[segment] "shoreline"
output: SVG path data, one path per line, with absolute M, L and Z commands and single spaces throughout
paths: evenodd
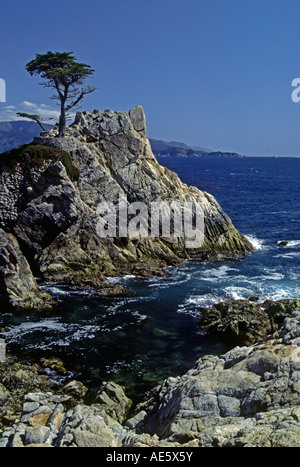
M 125 278 L 125 286 L 128 279 L 140 280 L 142 284 L 144 281 L 149 279 L 142 276 L 124 275 L 126 276 L 113 276 L 108 278 L 106 283 L 108 292 L 103 294 L 103 291 L 95 290 L 95 297 L 119 298 L 120 299 L 128 297 L 135 297 L 135 293 L 125 287 L 123 282 Z M 173 267 L 175 266 L 167 266 L 165 269 L 166 274 L 160 274 L 157 276 L 150 276 L 153 278 L 157 277 L 158 278 L 166 279 L 167 277 L 168 270 L 174 271 L 181 268 L 181 266 Z M 47 283 L 41 282 L 40 285 L 42 288 L 47 285 L 46 290 L 50 284 L 51 287 L 59 288 L 61 286 L 71 287 L 70 284 L 60 283 L 52 282 L 54 283 Z M 28 312 L 24 311 L 18 316 L 35 317 L 39 317 L 39 313 L 32 311 Z M 261 297 L 258 297 L 258 300 L 254 300 L 253 306 L 261 307 L 266 300 Z M 82 287 L 77 289 L 80 295 L 81 291 L 84 296 L 90 296 L 91 290 Z M 183 266 L 183 268 L 185 264 L 198 264 L 200 260 L 192 259 L 185 259 Z M 42 317 L 52 317 L 53 310 L 49 311 L 40 315 L 42 319 Z M 60 351 L 56 354 L 50 350 L 48 354 L 51 358 L 51 354 L 53 354 L 55 358 L 60 358 Z M 213 264 L 222 264 L 224 260 L 221 260 Z M 39 359 L 36 359 L 31 362 L 37 364 Z M 240 261 L 240 259 L 236 258 L 232 258 L 233 261 Z M 246 302 L 246 299 L 242 299 L 241 302 Z M 88 375 L 88 373 L 85 369 L 85 374 Z M 2 333 L 2 338 L 6 335 Z M 205 308 L 209 309 L 210 307 L 206 306 Z M 226 302 L 230 302 L 229 298 Z M 297 300 L 291 298 L 290 300 Z M 76 371 L 74 367 L 72 370 Z M 75 289 L 69 289 L 73 291 Z M 167 377 L 166 373 L 164 377 Z M 111 279 L 112 283 L 109 282 Z M 211 306 L 213 309 L 214 305 Z M 117 290 L 117 294 L 115 293 Z M 83 371 L 81 367 L 81 371 Z M 250 242 L 250 236 L 249 239 Z

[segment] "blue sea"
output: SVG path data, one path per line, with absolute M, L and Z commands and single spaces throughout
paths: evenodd
M 194 365 L 196 360 L 206 354 L 222 354 L 230 348 L 213 337 L 199 332 L 198 319 L 201 307 L 229 299 L 246 299 L 254 295 L 259 297 L 261 302 L 267 299 L 300 298 L 300 158 L 244 158 L 206 157 L 200 158 L 160 157 L 159 163 L 176 172 L 186 184 L 195 186 L 214 195 L 234 224 L 254 244 L 255 250 L 247 259 L 229 260 L 222 262 L 186 262 L 182 268 L 167 268 L 165 277 L 140 281 L 128 275 L 120 280 L 135 294 L 128 298 L 109 298 L 52 284 L 42 285 L 60 301 L 56 310 L 45 315 L 14 315 L 8 312 L 0 315 L 0 327 L 6 327 L 5 339 L 9 353 L 37 362 L 42 357 L 56 356 L 61 358 L 72 372 L 72 377 L 80 378 L 86 383 L 96 388 L 103 380 L 111 380 L 126 386 L 128 395 L 138 400 L 145 391 L 150 389 L 169 376 L 181 375 Z M 278 247 L 278 241 L 288 241 L 287 247 Z

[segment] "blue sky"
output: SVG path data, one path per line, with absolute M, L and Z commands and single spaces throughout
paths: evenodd
M 0 103 L 0 121 L 15 118 L 15 112 L 21 110 L 56 117 L 58 109 L 54 101 L 49 99 L 51 91 L 38 85 L 40 78 L 32 77 L 25 71 L 25 64 L 34 58 L 36 53 L 43 53 L 49 50 L 74 52 L 79 61 L 88 63 L 97 71 L 89 83 L 98 89 L 84 99 L 82 108 L 91 111 L 95 108 L 126 111 L 137 105 L 142 105 L 146 115 L 148 136 L 152 138 L 179 141 L 216 150 L 233 151 L 248 155 L 300 155 L 300 101 L 297 105 L 291 99 L 293 79 L 300 77 L 300 0 L 94 0 L 53 0 L 49 2 L 10 0 L 2 0 L 0 8 L 1 27 L 0 32 L 0 77 L 6 81 L 7 90 L 6 103 Z

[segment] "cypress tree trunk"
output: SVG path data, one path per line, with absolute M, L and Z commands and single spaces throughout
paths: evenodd
M 63 137 L 62 138 L 65 136 L 66 122 L 66 118 L 65 103 L 63 100 L 61 103 L 61 111 L 59 119 L 59 137 Z

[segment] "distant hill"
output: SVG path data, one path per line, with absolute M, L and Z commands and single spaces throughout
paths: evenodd
M 40 126 L 36 122 L 23 120 L 25 121 L 0 122 L 0 153 L 13 149 L 21 145 L 29 143 L 33 140 L 34 137 L 39 136 L 42 130 Z M 45 124 L 43 126 L 47 129 L 53 128 L 53 126 Z
M 13 149 L 21 145 L 29 143 L 34 139 L 32 138 L 39 136 L 42 130 L 38 124 L 32 121 L 24 121 L 0 122 L 0 153 Z M 161 140 L 157 140 L 149 138 L 152 150 L 155 156 L 175 156 L 179 157 L 200 156 L 215 156 L 238 157 L 243 157 L 238 154 L 229 152 L 214 151 L 200 147 L 192 147 L 180 142 L 166 142 Z M 45 129 L 50 129 L 54 127 L 48 124 L 44 124 Z
M 189 146 L 184 143 L 171 141 L 172 142 L 166 142 L 161 140 L 157 140 L 149 138 L 153 153 L 156 155 L 168 155 L 181 156 L 192 155 L 194 154 L 211 152 L 210 150 L 203 148 L 199 147 L 195 148 Z
M 187 157 L 191 156 L 200 157 L 207 156 L 230 157 L 245 157 L 235 153 L 230 152 L 214 151 L 208 149 L 200 147 L 195 147 L 189 146 L 184 143 L 178 142 L 167 142 L 159 140 L 151 139 L 149 138 L 153 153 L 157 156 L 166 156 Z

